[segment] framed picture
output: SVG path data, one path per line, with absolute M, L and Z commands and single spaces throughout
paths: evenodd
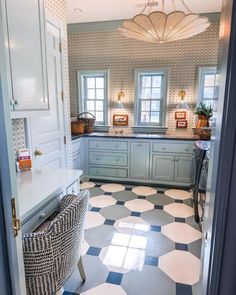
M 176 124 L 176 128 L 187 128 L 188 127 L 188 123 L 187 120 L 177 120 Z
M 118 115 L 114 114 L 113 117 L 113 125 L 120 126 L 127 126 L 128 124 L 128 115 Z
M 175 119 L 186 119 L 186 111 L 176 111 L 175 114 Z

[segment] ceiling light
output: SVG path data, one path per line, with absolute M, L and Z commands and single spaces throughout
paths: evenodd
M 75 8 L 74 11 L 75 13 L 79 13 L 83 12 L 83 10 L 79 8 Z
M 156 0 L 148 0 L 145 6 L 142 10 L 140 14 L 136 15 L 132 20 L 127 20 L 123 22 L 123 26 L 118 30 L 126 37 L 148 42 L 153 43 L 166 43 L 179 40 L 190 38 L 205 31 L 210 25 L 209 19 L 206 17 L 200 17 L 198 14 L 192 13 L 188 6 L 186 4 L 184 0 L 172 0 L 173 7 L 174 11 L 169 14 L 165 13 L 165 0 L 160 0 L 162 4 L 161 6 L 161 10 L 151 12 L 152 8 L 151 2 L 152 4 Z M 184 12 L 180 9 L 177 10 L 176 4 L 178 3 L 182 5 Z

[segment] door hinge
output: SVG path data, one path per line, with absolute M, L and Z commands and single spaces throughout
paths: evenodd
M 64 91 L 61 91 L 61 98 L 63 102 L 64 100 Z
M 12 223 L 14 234 L 14 236 L 15 238 L 18 234 L 19 229 L 20 231 L 20 219 L 17 218 L 16 209 L 16 203 L 15 198 L 13 198 L 11 199 L 12 215 Z
M 65 135 L 64 138 L 64 144 L 67 144 L 67 140 Z
M 61 54 L 62 50 L 62 44 L 63 43 L 59 42 L 59 51 Z

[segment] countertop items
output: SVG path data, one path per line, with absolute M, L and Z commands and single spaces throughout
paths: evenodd
M 202 141 L 198 140 L 200 141 L 196 141 L 195 144 L 198 149 L 205 151 L 209 151 L 210 147 L 210 143 L 212 142 L 208 141 Z
M 140 139 L 156 139 L 175 140 L 191 140 L 195 141 L 200 138 L 196 136 L 176 136 L 170 135 L 150 134 L 140 134 L 136 133 L 130 134 L 124 134 L 104 133 L 89 133 L 91 134 L 76 135 L 72 135 L 72 140 L 79 139 L 77 138 L 84 137 L 98 137 L 111 138 L 115 138 Z
M 80 179 L 83 172 L 80 170 L 54 169 L 56 170 L 48 169 L 38 169 L 26 172 L 17 173 L 17 185 L 18 189 L 19 209 L 19 213 L 21 221 L 22 222 L 41 208 L 44 204 L 48 202 L 55 196 L 60 194 L 72 184 Z

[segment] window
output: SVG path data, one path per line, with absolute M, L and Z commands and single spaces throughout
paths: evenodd
M 166 109 L 167 83 L 167 73 L 168 73 L 166 69 L 156 69 L 154 70 L 136 70 L 136 113 L 135 115 L 136 125 L 142 127 L 156 127 L 165 125 Z
M 214 67 L 200 67 L 199 70 L 199 88 L 198 103 L 202 102 L 208 106 L 210 106 L 214 107 L 215 103 L 218 98 L 218 93 L 219 89 L 217 81 L 217 71 L 216 67 L 212 66 Z
M 89 112 L 93 114 L 96 118 L 95 125 L 107 125 L 108 107 L 107 99 L 108 89 L 108 71 L 84 71 L 79 73 L 79 78 L 78 83 L 79 81 L 80 97 L 80 105 L 79 103 L 80 112 Z

